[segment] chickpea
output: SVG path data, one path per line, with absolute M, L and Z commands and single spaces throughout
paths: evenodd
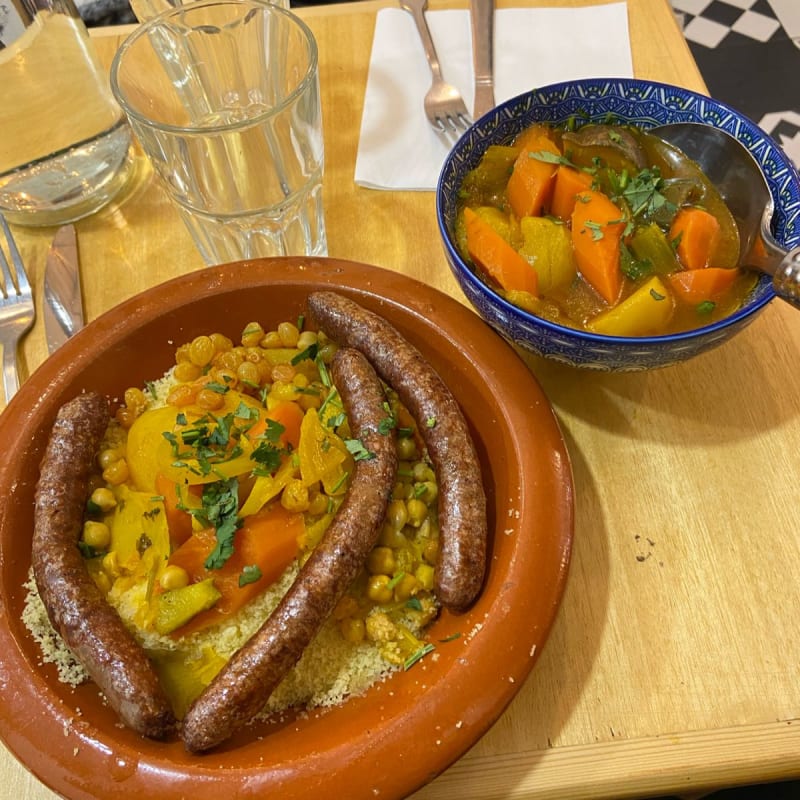
M 113 579 L 120 576 L 121 572 L 118 555 L 116 551 L 110 551 L 102 558 L 101 565 L 102 569 L 109 577 Z
M 414 575 L 423 590 L 432 591 L 434 586 L 434 568 L 429 564 L 419 564 L 416 569 Z
M 395 499 L 390 502 L 387 512 L 386 518 L 389 524 L 396 530 L 401 530 L 407 524 L 409 516 L 407 505 L 402 499 Z
M 260 387 L 260 372 L 258 366 L 254 363 L 250 361 L 245 361 L 236 369 L 236 377 L 244 386 Z
M 430 539 L 425 543 L 422 549 L 422 556 L 425 562 L 432 565 L 435 564 L 438 556 L 438 541 Z
M 318 342 L 318 334 L 313 331 L 304 331 L 300 333 L 296 346 L 298 350 L 302 351 L 307 349 Z
M 409 524 L 415 527 L 419 527 L 427 516 L 428 510 L 426 504 L 421 500 L 413 497 L 407 501 L 407 505 L 409 520 Z
M 290 322 L 281 322 L 277 328 L 277 332 L 283 347 L 291 348 L 295 348 L 299 339 L 300 333 L 296 325 Z
M 98 456 L 98 464 L 101 470 L 103 470 L 115 463 L 122 457 L 122 453 L 119 449 L 113 448 L 109 448 L 101 451 Z
M 264 328 L 262 328 L 260 322 L 248 322 L 245 326 L 242 332 L 241 341 L 243 347 L 256 347 L 264 335 Z
M 388 575 L 381 574 L 371 576 L 368 582 L 367 589 L 367 595 L 370 600 L 379 604 L 387 604 L 392 601 L 393 594 L 392 590 L 389 586 L 390 579 Z
M 391 576 L 395 570 L 396 566 L 394 554 L 391 548 L 383 546 L 376 546 L 368 555 L 366 564 L 368 571 L 374 575 L 381 574 Z
M 211 333 L 210 338 L 217 354 L 221 354 L 232 350 L 233 346 L 233 343 L 231 339 L 223 334 L 219 333 Z
M 189 352 L 190 343 L 185 343 L 176 348 L 175 359 L 176 364 L 184 363 L 190 361 Z
M 292 383 L 297 373 L 294 365 L 288 364 L 277 364 L 272 368 L 271 375 L 273 382 Z
M 109 528 L 105 523 L 89 520 L 84 523 L 81 540 L 88 546 L 98 551 L 106 550 L 110 544 L 111 540 L 111 534 Z
M 179 566 L 173 564 L 165 567 L 159 578 L 159 584 L 164 591 L 168 591 L 183 588 L 189 585 L 189 576 L 186 570 Z
M 415 485 L 415 493 L 419 499 L 423 501 L 429 507 L 435 502 L 438 496 L 438 485 L 433 481 L 427 481 Z
M 417 482 L 434 481 L 436 476 L 430 466 L 423 462 L 416 462 L 412 468 L 413 480 Z
M 408 461 L 414 458 L 418 455 L 416 443 L 413 437 L 404 436 L 397 439 L 397 451 L 399 459 Z
M 138 416 L 136 410 L 125 406 L 120 406 L 115 413 L 115 418 L 117 421 L 123 428 L 128 429 L 132 426 Z
M 348 642 L 355 644 L 363 642 L 366 636 L 366 626 L 363 619 L 350 617 L 344 619 L 339 622 L 339 627 L 342 637 Z
M 127 462 L 124 458 L 119 460 L 105 468 L 102 473 L 103 479 L 109 484 L 113 486 L 121 485 L 129 478 L 129 470 Z
M 215 353 L 214 345 L 210 337 L 205 335 L 201 335 L 192 340 L 189 346 L 189 360 L 197 366 L 204 367 L 210 363 Z
M 307 510 L 310 516 L 318 516 L 324 514 L 328 509 L 329 498 L 324 493 L 317 491 L 309 494 L 309 506 Z
M 421 588 L 420 583 L 414 575 L 407 573 L 394 585 L 394 597 L 397 602 L 404 602 L 416 594 Z
M 196 398 L 198 391 L 197 387 L 189 384 L 179 384 L 170 391 L 166 399 L 167 404 L 178 408 L 193 404 Z
M 259 344 L 263 349 L 274 349 L 282 347 L 281 339 L 277 331 L 270 331 L 263 336 Z
M 334 609 L 333 614 L 334 619 L 341 621 L 348 617 L 352 617 L 358 613 L 358 601 L 351 595 L 347 594 L 343 596 Z
M 307 511 L 310 505 L 308 488 L 298 479 L 293 479 L 288 482 L 281 495 L 281 505 L 288 511 L 301 513 Z
M 377 544 L 394 549 L 400 549 L 408 546 L 408 541 L 401 529 L 397 529 L 394 525 L 388 523 L 384 525 Z
M 101 512 L 109 512 L 118 505 L 116 499 L 112 491 L 106 487 L 98 487 L 90 494 L 90 502 L 99 508 Z
M 225 402 L 224 397 L 221 393 L 213 390 L 204 388 L 198 391 L 195 401 L 199 407 L 210 411 L 217 410 L 223 407 Z
M 189 383 L 198 379 L 202 373 L 202 368 L 190 361 L 178 362 L 173 371 L 173 375 L 176 381 L 180 383 Z
M 238 370 L 239 367 L 245 360 L 243 353 L 236 349 L 232 349 L 219 353 L 215 358 L 215 363 L 218 367 L 234 371 Z

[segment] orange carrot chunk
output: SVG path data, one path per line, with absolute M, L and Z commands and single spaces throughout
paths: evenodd
M 506 188 L 508 202 L 515 215 L 520 218 L 526 216 L 540 216 L 549 205 L 553 190 L 557 164 L 537 157 L 537 153 L 548 153 L 559 158 L 561 154 L 556 144 L 545 135 L 527 138 L 524 146 L 516 160 Z
M 689 270 L 701 269 L 713 264 L 715 252 L 719 239 L 720 225 L 716 217 L 703 209 L 696 207 L 682 208 L 676 215 L 670 229 L 670 240 L 678 240 L 677 251 L 679 259 L 684 267 Z
M 713 267 L 680 271 L 669 276 L 669 282 L 677 297 L 688 305 L 696 306 L 707 301 L 716 301 L 732 286 L 739 274 L 739 270 Z
M 222 620 L 242 607 L 251 599 L 275 582 L 299 553 L 299 541 L 305 530 L 303 515 L 287 511 L 280 503 L 275 503 L 256 514 L 244 518 L 242 526 L 235 534 L 233 553 L 220 569 L 207 569 L 205 563 L 217 543 L 214 528 L 197 531 L 180 547 L 172 553 L 168 563 L 185 569 L 193 583 L 212 578 L 222 596 L 214 607 L 198 614 L 185 625 L 176 630 L 176 634 L 181 636 L 201 630 Z
M 464 216 L 466 231 L 467 249 L 473 261 L 498 283 L 503 289 L 524 291 L 534 295 L 538 295 L 538 276 L 533 267 L 485 221 L 469 208 L 464 208 Z
M 550 213 L 566 222 L 570 219 L 576 202 L 577 195 L 591 188 L 593 179 L 589 174 L 565 165 L 559 165 L 556 172 L 552 198 L 550 206 Z
M 576 262 L 581 273 L 587 281 L 608 304 L 614 305 L 619 297 L 622 285 L 622 273 L 620 269 L 620 243 L 626 225 L 623 213 L 605 194 L 592 190 L 579 193 L 572 215 L 572 239 Z

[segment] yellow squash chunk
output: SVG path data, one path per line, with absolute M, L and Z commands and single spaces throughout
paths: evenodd
M 674 298 L 659 277 L 654 276 L 618 305 L 602 313 L 587 323 L 587 328 L 593 332 L 616 336 L 635 336 L 658 335 L 666 329 L 674 311 Z

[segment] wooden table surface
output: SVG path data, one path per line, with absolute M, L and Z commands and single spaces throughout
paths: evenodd
M 490 800 L 494 798 L 625 798 L 657 793 L 691 793 L 721 785 L 800 777 L 800 641 L 795 624 L 800 607 L 798 501 L 800 497 L 800 314 L 776 300 L 734 341 L 683 366 L 639 374 L 608 375 L 576 370 L 532 357 L 528 360 L 557 413 L 572 457 L 577 503 L 573 562 L 566 592 L 553 632 L 528 681 L 500 721 L 459 762 L 414 796 L 416 800 Z M 302 9 L 319 42 L 326 145 L 325 203 L 330 255 L 384 266 L 420 278 L 464 301 L 446 265 L 435 222 L 433 192 L 393 193 L 355 187 L 353 175 L 375 13 L 387 0 Z M 89 319 L 152 284 L 204 266 L 182 224 L 141 160 L 134 186 L 119 202 L 77 224 L 86 310 Z M 703 83 L 666 0 L 627 0 L 635 75 L 703 90 Z M 0 797 L 35 800 L 54 797 L 6 752 L 0 751 Z M 54 229 L 16 229 L 37 298 L 41 301 L 44 258 Z M 28 375 L 47 355 L 41 317 L 23 344 L 23 372 Z M 125 29 L 95 30 L 97 47 L 108 62 Z M 576 6 L 585 0 L 540 0 L 538 4 Z

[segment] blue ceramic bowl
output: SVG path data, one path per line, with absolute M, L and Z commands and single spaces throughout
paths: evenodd
M 774 296 L 770 277 L 763 274 L 741 308 L 727 318 L 691 331 L 669 335 L 645 337 L 614 337 L 579 331 L 544 320 L 507 302 L 474 272 L 472 266 L 461 257 L 455 243 L 454 233 L 459 188 L 466 173 L 475 167 L 490 144 L 509 144 L 519 132 L 536 122 L 622 122 L 644 127 L 684 121 L 701 122 L 724 129 L 744 144 L 762 167 L 775 202 L 773 229 L 776 240 L 788 249 L 800 244 L 800 175 L 776 142 L 754 123 L 729 106 L 692 91 L 670 85 L 635 79 L 601 78 L 563 82 L 536 89 L 505 102 L 477 121 L 460 139 L 445 161 L 438 184 L 436 199 L 438 222 L 448 262 L 462 289 L 483 319 L 508 340 L 531 352 L 575 366 L 611 371 L 629 371 L 662 367 L 685 360 L 726 341 L 751 322 Z

